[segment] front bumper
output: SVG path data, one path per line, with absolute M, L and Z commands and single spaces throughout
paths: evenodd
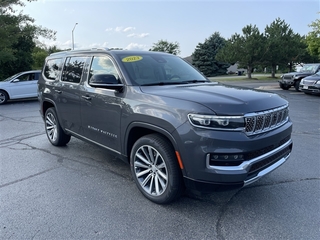
M 315 85 L 304 84 L 304 82 L 302 81 L 299 86 L 299 90 L 303 92 L 314 94 L 320 94 L 320 86 L 319 84 Z
M 290 86 L 294 85 L 294 80 L 292 79 L 283 79 L 283 78 L 278 81 L 278 82 L 283 85 Z
M 242 133 L 238 132 L 232 132 L 214 131 L 193 129 L 193 136 L 187 137 L 182 141 L 188 145 L 181 151 L 181 155 L 184 166 L 183 170 L 186 187 L 202 191 L 211 190 L 225 190 L 243 187 L 248 185 L 256 181 L 285 163 L 290 156 L 293 144 L 291 138 L 292 124 L 289 120 L 285 125 L 266 133 L 249 137 Z M 215 160 L 216 155 L 225 156 L 232 156 L 227 160 Z M 234 156 L 242 156 L 242 159 L 232 160 Z M 198 141 L 190 141 L 190 139 L 196 139 L 195 135 L 198 135 Z

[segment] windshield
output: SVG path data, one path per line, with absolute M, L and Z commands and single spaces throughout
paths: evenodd
M 19 73 L 16 74 L 5 79 L 4 81 L 9 81 L 15 78 L 19 75 L 21 74 Z
M 307 64 L 305 65 L 301 68 L 299 72 L 314 73 L 316 72 L 319 66 L 318 64 Z
M 135 55 L 135 56 L 127 54 L 119 54 L 120 60 L 130 77 L 132 81 L 133 85 L 145 86 L 158 85 L 181 84 L 186 84 L 200 82 L 210 82 L 205 77 L 189 64 L 177 56 L 164 54 L 150 53 L 147 52 L 144 54 Z

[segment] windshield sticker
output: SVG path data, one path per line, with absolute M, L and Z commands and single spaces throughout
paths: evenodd
M 141 56 L 129 56 L 124 58 L 123 57 L 122 62 L 134 62 L 142 60 L 144 58 Z

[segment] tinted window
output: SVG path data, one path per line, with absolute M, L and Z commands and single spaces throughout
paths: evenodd
M 62 59 L 60 58 L 58 59 L 51 59 L 47 61 L 43 72 L 45 77 L 48 79 L 53 80 L 58 80 L 59 75 L 59 71 L 61 68 Z
M 29 73 L 28 74 L 24 74 L 19 76 L 17 79 L 19 79 L 19 81 L 27 81 L 31 80 L 32 76 L 34 77 L 34 72 L 33 74 Z
M 134 55 L 136 56 L 131 55 L 119 54 L 120 60 L 124 66 L 133 82 L 138 85 L 143 85 L 161 83 L 167 84 L 198 80 L 201 81 L 206 81 L 205 77 L 200 74 L 197 70 L 180 58 L 176 56 L 170 55 L 162 55 L 158 54 L 146 53 L 147 54 Z
M 112 74 L 117 78 L 115 79 L 119 79 L 119 76 L 117 72 L 116 68 L 110 58 L 106 56 L 95 56 L 93 59 L 90 70 L 89 81 L 90 82 L 91 77 L 96 74 Z
M 75 83 L 79 83 L 81 79 L 82 74 L 85 62 L 86 62 L 87 57 L 68 57 L 66 60 L 63 70 L 62 75 L 62 81 L 65 81 Z

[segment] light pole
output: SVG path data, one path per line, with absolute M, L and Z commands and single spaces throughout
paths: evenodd
M 75 28 L 78 23 L 75 23 L 74 27 L 72 31 L 72 48 L 74 51 L 74 30 Z

